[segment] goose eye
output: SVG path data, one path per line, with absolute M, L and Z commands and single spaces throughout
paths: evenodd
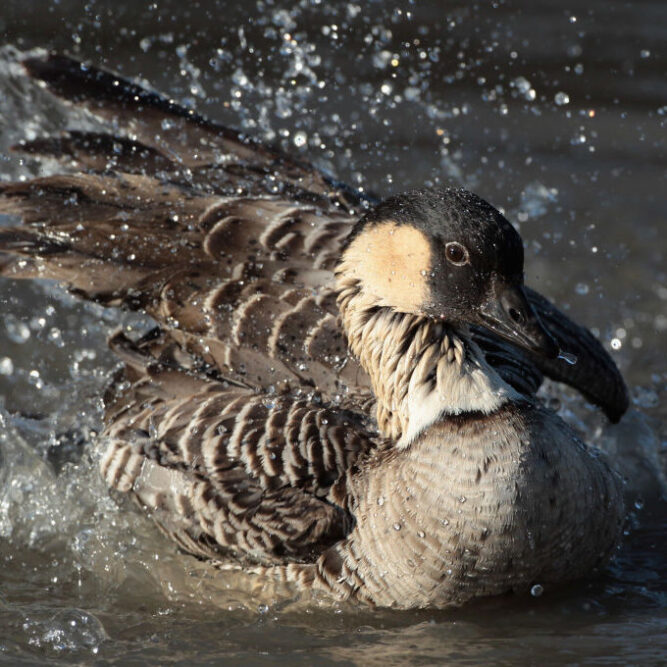
M 468 263 L 469 257 L 467 249 L 459 243 L 455 242 L 446 243 L 445 252 L 448 261 L 455 265 L 460 266 Z

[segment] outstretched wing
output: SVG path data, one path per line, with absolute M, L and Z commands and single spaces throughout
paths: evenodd
M 116 137 L 109 134 L 71 133 L 60 139 L 39 140 L 24 144 L 28 150 L 75 158 L 84 166 L 95 169 L 126 168 L 133 163 L 136 170 L 154 173 L 156 168 L 179 173 L 193 182 L 219 194 L 242 194 L 245 189 L 255 196 L 261 193 L 273 195 L 280 194 L 292 199 L 302 198 L 325 199 L 345 208 L 360 206 L 362 199 L 359 194 L 305 162 L 297 160 L 278 149 L 269 147 L 239 132 L 209 121 L 196 113 L 122 78 L 62 55 L 52 54 L 45 58 L 28 58 L 23 64 L 31 76 L 45 83 L 52 92 L 61 98 L 89 110 L 98 117 L 113 124 L 114 129 L 129 136 Z
M 328 395 L 368 393 L 365 375 L 348 355 L 346 341 L 337 319 L 331 269 L 336 260 L 337 250 L 351 223 L 351 217 L 332 208 L 272 198 L 232 198 L 206 194 L 186 185 L 160 181 L 153 177 L 119 172 L 110 174 L 90 173 L 47 177 L 26 183 L 0 185 L 0 211 L 22 214 L 27 226 L 0 230 L 0 265 L 4 274 L 16 277 L 46 277 L 63 281 L 79 294 L 102 303 L 144 309 L 205 367 L 244 381 L 258 390 L 272 385 L 279 390 L 304 386 Z

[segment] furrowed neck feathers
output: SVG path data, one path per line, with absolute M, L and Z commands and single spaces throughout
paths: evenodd
M 351 349 L 369 375 L 377 400 L 376 417 L 381 434 L 396 441 L 399 447 L 406 447 L 423 431 L 443 416 L 477 412 L 487 414 L 493 413 L 508 401 L 517 399 L 520 395 L 489 366 L 477 345 L 471 340 L 467 327 L 433 320 L 422 316 L 397 312 L 390 308 L 378 305 L 377 299 L 364 293 L 358 280 L 345 275 L 344 264 L 337 271 L 338 305 Z

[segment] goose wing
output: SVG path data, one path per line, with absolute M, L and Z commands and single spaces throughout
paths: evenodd
M 376 446 L 376 441 L 359 414 L 294 396 L 259 394 L 237 383 L 206 380 L 173 367 L 178 348 L 157 334 L 136 345 L 119 333 L 111 339 L 111 346 L 124 362 L 131 384 L 118 385 L 107 398 L 109 424 L 102 435 L 108 440 L 101 470 L 110 488 L 129 493 L 150 510 L 154 519 L 174 541 L 191 553 L 209 558 L 233 557 L 268 564 L 290 561 L 311 562 L 325 549 L 345 537 L 354 525 L 345 491 L 346 473 Z
M 277 198 L 233 198 L 203 193 L 195 188 L 142 175 L 116 172 L 50 176 L 25 183 L 0 185 L 0 211 L 21 214 L 28 225 L 0 230 L 0 265 L 4 274 L 16 277 L 45 277 L 62 281 L 81 296 L 109 305 L 122 305 L 145 310 L 191 355 L 200 360 L 200 370 L 222 373 L 260 390 L 271 386 L 278 391 L 302 387 L 316 388 L 328 398 L 339 395 L 368 397 L 368 379 L 348 353 L 346 340 L 338 322 L 331 276 L 338 246 L 349 229 L 350 217 L 332 208 L 318 207 Z
M 298 160 L 280 150 L 266 145 L 242 133 L 212 122 L 164 97 L 115 75 L 81 63 L 64 55 L 52 54 L 44 58 L 28 58 L 23 64 L 31 76 L 43 82 L 55 95 L 77 106 L 85 108 L 114 127 L 114 134 L 72 132 L 59 139 L 38 140 L 26 143 L 27 149 L 77 159 L 83 167 L 106 169 L 117 166 L 114 156 L 118 157 L 125 169 L 132 166 L 134 171 L 155 173 L 156 168 L 173 174 L 179 173 L 190 181 L 220 194 L 250 191 L 253 195 L 282 193 L 290 198 L 307 197 L 315 200 L 324 198 L 346 209 L 359 205 L 361 201 L 359 194 L 306 162 Z

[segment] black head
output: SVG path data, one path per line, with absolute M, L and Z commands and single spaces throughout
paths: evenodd
M 460 323 L 481 324 L 513 342 L 551 357 L 558 355 L 558 348 L 540 323 L 527 300 L 523 288 L 523 245 L 519 234 L 497 209 L 467 190 L 443 189 L 416 190 L 389 198 L 370 211 L 355 227 L 346 245 L 338 270 L 355 273 L 362 289 L 378 300 L 379 305 L 391 307 L 400 312 L 408 312 Z

